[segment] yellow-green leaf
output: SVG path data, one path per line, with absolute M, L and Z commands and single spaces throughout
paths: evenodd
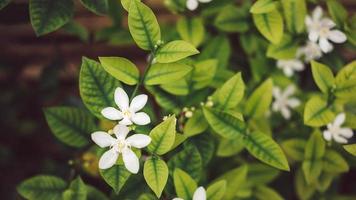
M 176 193 L 179 198 L 186 199 L 192 199 L 194 192 L 195 191 L 197 187 L 197 183 L 185 172 L 182 170 L 178 168 L 177 167 L 174 171 L 173 176 Z
M 325 93 L 328 93 L 330 89 L 332 89 L 335 83 L 335 79 L 333 74 L 330 68 L 327 66 L 321 63 L 315 62 L 317 61 L 312 61 L 311 64 L 313 77 L 315 82 L 321 91 Z
M 152 157 L 147 160 L 146 161 L 144 165 L 143 174 L 146 181 L 149 186 L 154 192 L 159 199 L 160 197 L 168 179 L 168 168 L 166 164 L 163 160 L 160 159 L 155 157 Z
M 168 43 L 161 47 L 160 47 L 156 53 L 155 58 L 158 63 L 169 63 L 177 61 L 182 59 L 199 53 L 199 52 L 194 46 L 187 42 L 182 40 L 177 40 Z
M 151 131 L 149 135 L 150 136 L 152 140 L 148 147 L 148 150 L 153 153 L 160 155 L 162 155 L 168 152 L 171 148 L 174 143 L 175 139 L 176 130 L 176 120 L 175 116 L 170 116 L 164 121 L 158 125 L 153 129 Z
M 250 12 L 256 14 L 266 13 L 270 12 L 274 10 L 276 10 L 277 6 L 277 1 L 271 0 L 257 0 L 252 6 L 250 9 Z
M 175 81 L 180 79 L 187 75 L 192 69 L 193 68 L 185 64 L 179 63 L 155 63 L 157 64 L 153 64 L 149 71 L 148 71 L 144 81 L 145 85 L 154 85 L 172 83 Z
M 245 108 L 245 114 L 249 117 L 253 118 L 257 118 L 263 116 L 268 109 L 272 101 L 272 92 L 273 84 L 272 79 L 268 79 L 262 83 L 251 95 L 248 99 Z
M 307 11 L 306 0 L 282 0 L 281 2 L 282 4 L 284 16 L 285 17 L 288 30 L 293 33 L 300 33 L 304 30 L 305 24 L 305 19 Z
M 105 70 L 107 72 L 114 77 L 119 80 L 129 85 L 136 85 L 139 79 L 139 71 L 136 66 L 132 62 L 125 58 L 119 57 L 99 57 L 100 62 L 102 66 Z
M 262 35 L 271 42 L 275 44 L 278 44 L 281 40 L 283 36 L 283 20 L 281 15 L 278 10 L 274 10 L 274 11 L 266 13 L 258 14 L 253 14 L 253 20 L 257 28 Z
M 214 183 L 209 186 L 206 191 L 207 199 L 208 200 L 222 200 L 222 199 L 224 195 L 226 190 L 227 182 L 225 180 L 221 180 Z
M 331 111 L 327 104 L 325 100 L 318 96 L 313 96 L 312 98 L 308 100 L 305 106 L 304 113 L 304 124 L 315 127 L 319 127 L 325 125 L 330 122 L 335 118 L 335 114 Z
M 181 38 L 186 41 L 197 47 L 203 42 L 205 35 L 205 29 L 202 18 L 196 18 L 198 17 L 190 18 L 183 17 L 177 21 L 177 30 Z

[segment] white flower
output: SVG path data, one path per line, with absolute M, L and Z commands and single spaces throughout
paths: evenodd
M 111 148 L 104 153 L 101 157 L 99 161 L 99 169 L 107 169 L 112 167 L 116 163 L 121 153 L 123 160 L 124 164 L 128 171 L 135 174 L 139 171 L 139 160 L 135 153 L 131 149 L 131 147 L 139 148 L 140 149 L 145 147 L 151 142 L 151 138 L 149 136 L 142 134 L 135 134 L 131 136 L 126 139 L 126 137 L 129 132 L 129 128 L 124 125 L 116 125 L 113 130 L 114 134 L 115 134 L 116 138 L 112 137 L 111 135 L 107 133 L 102 131 L 98 131 L 91 134 L 91 138 L 96 144 L 102 148 L 109 147 Z
M 327 53 L 333 50 L 333 46 L 329 41 L 329 40 L 335 43 L 342 43 L 346 41 L 346 35 L 342 32 L 338 30 L 330 30 L 335 27 L 335 23 L 330 19 L 322 16 L 323 14 L 322 8 L 318 5 L 313 12 L 311 17 L 307 16 L 305 20 L 305 23 L 307 27 L 309 35 L 308 34 L 309 39 L 313 42 L 318 42 L 319 45 L 321 49 L 324 53 Z
M 187 0 L 186 5 L 188 9 L 192 11 L 196 10 L 200 2 L 201 3 L 208 3 L 212 1 L 213 0 Z
M 278 68 L 283 70 L 284 74 L 289 77 L 291 77 L 294 73 L 294 71 L 300 71 L 304 70 L 304 65 L 300 60 L 296 59 L 292 59 L 288 60 L 278 60 L 277 62 L 277 66 Z
M 275 99 L 272 106 L 273 111 L 275 112 L 279 111 L 285 119 L 290 119 L 291 115 L 290 107 L 291 108 L 295 108 L 299 106 L 300 105 L 300 101 L 296 98 L 290 98 L 290 96 L 294 94 L 295 90 L 295 88 L 293 85 L 289 85 L 282 93 L 281 89 L 278 87 L 274 87 L 273 90 L 273 95 Z
M 297 52 L 297 57 L 301 57 L 302 56 L 304 57 L 304 61 L 308 63 L 312 60 L 318 59 L 321 58 L 322 54 L 321 48 L 315 42 L 309 41 L 308 41 L 306 45 L 299 48 Z
M 192 200 L 206 200 L 206 192 L 204 188 L 202 187 L 198 187 L 194 193 L 193 196 Z M 183 200 L 185 199 L 179 198 L 175 198 L 172 200 Z
M 104 117 L 110 120 L 122 120 L 118 123 L 121 124 L 126 125 L 130 125 L 134 123 L 138 125 L 145 125 L 150 123 L 150 118 L 146 113 L 142 112 L 137 112 L 140 110 L 144 107 L 147 102 L 148 97 L 147 96 L 147 95 L 142 94 L 135 97 L 134 97 L 129 106 L 129 98 L 125 91 L 122 88 L 118 87 L 115 91 L 114 97 L 116 103 L 120 110 L 115 109 L 117 108 L 110 107 L 104 108 L 101 112 Z
M 324 130 L 323 133 L 324 139 L 328 141 L 335 140 L 336 142 L 344 144 L 347 143 L 347 139 L 351 138 L 353 136 L 353 132 L 352 129 L 348 128 L 341 128 L 341 126 L 345 121 L 346 116 L 345 113 L 341 113 L 337 115 L 334 121 L 334 122 L 328 124 L 327 126 L 327 130 Z

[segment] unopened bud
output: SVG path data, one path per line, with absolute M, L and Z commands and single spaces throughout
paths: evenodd
M 191 118 L 193 116 L 193 112 L 192 111 L 189 111 L 185 112 L 185 117 L 187 118 Z

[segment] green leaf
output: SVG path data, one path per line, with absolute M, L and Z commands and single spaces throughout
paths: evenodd
M 104 193 L 92 186 L 88 185 L 86 185 L 87 195 L 87 200 L 109 200 L 109 199 Z
M 267 52 L 267 56 L 271 58 L 273 58 L 277 60 L 284 60 L 293 59 L 295 58 L 298 47 L 298 43 L 294 40 L 293 39 L 290 35 L 284 34 L 282 41 L 278 44 L 269 44 Z
M 335 79 L 332 72 L 330 68 L 325 65 L 321 63 L 315 62 L 317 61 L 312 61 L 311 64 L 313 77 L 315 82 L 319 88 L 323 93 L 327 93 L 333 88 L 335 81 Z
M 119 80 L 129 85 L 134 85 L 138 83 L 139 77 L 139 71 L 136 66 L 135 64 L 134 64 L 129 60 L 125 58 L 119 57 L 99 57 L 100 62 L 102 66 L 105 70 L 107 72 L 114 77 Z
M 217 156 L 223 157 L 227 157 L 232 156 L 240 152 L 244 149 L 244 145 L 243 145 L 241 140 L 237 139 L 228 139 L 222 138 L 218 146 L 217 152 Z
M 217 96 L 218 104 L 222 107 L 220 108 L 224 110 L 229 109 L 236 108 L 236 107 L 242 99 L 244 95 L 245 85 L 242 78 L 241 73 L 237 73 L 237 74 L 224 83 L 224 84 L 217 92 Z
M 337 75 L 336 78 L 335 83 L 336 81 L 336 87 L 334 91 L 335 96 L 339 99 L 342 99 L 348 101 L 352 101 L 356 96 L 355 94 L 356 90 L 356 61 L 353 61 L 341 69 Z
M 318 191 L 324 193 L 325 193 L 325 192 L 330 186 L 332 182 L 336 175 L 333 173 L 322 173 L 319 178 L 316 185 Z
M 63 30 L 66 32 L 79 38 L 84 42 L 88 42 L 89 38 L 89 34 L 88 30 L 84 26 L 79 23 L 72 20 L 73 21 L 71 21 L 63 26 L 62 29 Z
M 306 0 L 285 0 L 281 1 L 288 30 L 293 33 L 302 33 L 304 29 L 305 25 L 305 19 L 307 12 Z
M 348 18 L 348 13 L 346 9 L 344 7 L 339 1 L 335 0 L 327 0 L 326 2 L 329 13 L 331 16 L 333 20 L 338 26 L 339 27 L 343 27 Z
M 99 118 L 104 118 L 101 114 L 102 109 L 106 107 L 111 107 L 109 106 L 115 107 L 116 105 L 114 101 L 114 92 L 116 88 L 121 86 L 120 82 L 111 76 L 106 72 L 103 69 L 99 63 L 93 60 L 83 57 L 82 62 L 79 78 L 79 83 L 80 95 L 84 103 L 88 109 L 94 115 Z
M 218 61 L 218 68 L 221 69 L 227 68 L 231 54 L 231 48 L 229 40 L 227 36 L 225 35 L 220 35 L 210 39 L 209 43 L 206 44 L 203 49 L 199 55 L 198 60 L 217 59 Z
M 155 54 L 155 58 L 158 63 L 169 63 L 177 61 L 182 59 L 199 53 L 199 52 L 194 46 L 189 43 L 182 40 L 177 40 L 168 43 L 158 49 L 157 53 Z
M 356 144 L 350 144 L 348 145 L 344 145 L 343 148 L 348 152 L 354 156 L 356 156 Z
M 207 166 L 213 157 L 215 153 L 215 141 L 213 135 L 209 133 L 205 133 L 197 136 L 192 139 L 193 144 L 197 147 L 197 149 L 201 155 L 202 161 L 203 166 Z
M 210 200 L 222 200 L 225 194 L 227 183 L 225 180 L 221 180 L 214 183 L 209 186 L 206 191 L 207 199 Z
M 143 193 L 145 194 L 141 194 L 138 199 L 139 200 L 157 200 L 156 196 L 152 195 L 154 194 L 148 193 Z
M 32 200 L 62 200 L 62 192 L 66 189 L 67 185 L 65 181 L 63 179 L 53 176 L 41 175 L 40 175 L 27 179 L 20 184 L 17 188 L 17 190 L 21 196 L 27 199 Z
M 356 79 L 356 61 L 353 61 L 342 68 L 338 73 L 335 80 L 337 85 L 347 81 Z
M 92 12 L 99 15 L 104 15 L 108 13 L 108 0 L 80 0 L 80 1 L 83 5 L 85 7 Z
M 0 10 L 7 6 L 11 1 L 12 0 L 0 0 Z
M 177 167 L 174 171 L 173 176 L 176 193 L 179 198 L 186 199 L 192 199 L 194 193 L 197 187 L 197 183 L 185 172 L 182 170 L 178 168 Z
M 171 83 L 177 80 L 179 80 L 188 74 L 192 69 L 193 68 L 185 64 L 179 63 L 157 63 L 152 65 L 150 69 L 147 73 L 144 82 L 147 85 L 154 85 Z
M 349 166 L 347 162 L 340 154 L 333 150 L 327 150 L 323 158 L 323 169 L 325 172 L 334 173 L 343 173 L 349 171 Z
M 177 30 L 181 38 L 186 41 L 190 43 L 194 46 L 197 47 L 203 42 L 205 35 L 205 29 L 202 18 L 196 18 L 198 17 L 190 18 L 183 17 L 178 20 L 177 25 Z
M 63 198 L 63 200 L 86 200 L 87 198 L 87 188 L 86 186 L 80 177 L 75 178 L 70 184 L 69 188 L 62 194 Z
M 268 199 L 279 200 L 283 200 L 284 198 L 279 195 L 275 190 L 269 187 L 261 185 L 262 186 L 257 186 L 254 192 L 254 194 L 258 200 L 264 200 Z
M 151 131 L 149 135 L 150 136 L 152 140 L 148 147 L 147 147 L 149 151 L 155 154 L 162 155 L 168 152 L 171 148 L 174 143 L 175 139 L 176 129 L 176 120 L 175 116 L 170 116 L 164 121 L 158 125 L 153 129 Z
M 247 176 L 248 184 L 246 185 L 253 186 L 267 184 L 273 181 L 278 177 L 280 173 L 278 172 L 280 171 L 275 168 L 274 168 L 262 163 L 252 163 L 248 165 L 248 172 Z
M 302 163 L 302 168 L 305 176 L 305 180 L 306 180 L 308 184 L 314 183 L 318 178 L 320 175 L 322 171 L 323 164 L 322 159 L 325 153 L 325 142 L 321 135 L 320 131 L 314 131 L 312 135 L 310 137 L 306 145 L 303 164 Z
M 145 161 L 144 167 L 143 174 L 146 181 L 149 186 L 154 192 L 159 199 L 160 197 L 168 179 L 168 168 L 165 162 L 158 158 L 152 157 Z
M 225 138 L 229 138 L 233 139 L 240 140 L 242 143 L 251 154 L 260 160 L 272 166 L 282 170 L 289 170 L 288 163 L 285 156 L 283 152 L 275 141 L 264 133 L 257 132 L 247 133 L 245 127 L 244 123 L 232 115 L 223 112 L 210 109 L 204 108 L 204 115 L 212 128 L 216 132 Z
M 226 6 L 225 8 L 221 9 L 221 10 L 216 18 L 215 17 L 214 25 L 219 29 L 226 32 L 238 32 L 242 33 L 247 31 L 249 28 L 247 13 L 245 12 L 243 8 L 238 8 L 234 6 Z
M 56 30 L 62 26 L 69 22 L 73 15 L 74 5 L 72 0 L 62 0 L 58 1 L 48 0 L 30 0 L 29 6 L 31 23 L 34 29 L 37 36 L 40 36 Z
M 123 7 L 126 11 L 129 11 L 130 5 L 132 1 L 135 1 L 133 0 L 121 0 L 121 3 Z M 142 0 L 137 0 L 140 1 Z
M 161 88 L 165 91 L 171 94 L 179 96 L 184 96 L 189 94 L 189 87 L 188 83 L 186 79 L 179 79 L 181 80 L 177 80 L 171 83 L 168 83 L 160 85 Z
M 185 136 L 190 137 L 194 136 L 203 132 L 207 129 L 209 125 L 208 124 L 204 117 L 203 112 L 199 109 L 200 110 L 196 110 L 191 118 L 190 117 L 184 126 L 184 127 L 183 131 Z
M 117 194 L 118 194 L 130 176 L 131 174 L 125 167 L 124 165 L 114 165 L 114 166 L 108 169 L 104 170 L 100 170 L 100 173 L 105 182 L 111 187 L 113 188 L 116 193 Z
M 315 185 L 309 185 L 306 181 L 304 176 L 302 170 L 297 170 L 295 178 L 295 186 L 296 192 L 298 196 L 301 200 L 305 200 L 310 199 L 315 192 L 316 190 Z
M 167 111 L 172 111 L 170 112 L 176 113 L 180 112 L 181 109 L 179 103 L 174 100 L 177 100 L 166 92 L 159 88 L 157 88 L 150 86 L 152 87 L 146 87 L 146 89 L 154 96 L 156 103 Z
M 155 16 L 151 9 L 149 7 L 137 0 L 133 0 L 130 4 L 128 19 L 128 24 L 130 32 L 134 40 L 139 47 L 146 50 L 154 51 L 156 45 L 161 39 L 161 34 L 159 25 Z
M 255 25 L 261 34 L 267 39 L 274 44 L 278 44 L 281 40 L 283 36 L 283 21 L 282 17 L 278 11 L 274 9 L 274 11 L 267 13 L 257 14 L 253 14 L 253 20 Z
M 193 89 L 197 90 L 206 87 L 210 84 L 211 84 L 215 76 L 216 72 L 218 66 L 217 65 L 218 63 L 216 59 L 210 59 L 202 61 L 201 61 L 195 64 L 194 67 L 192 76 L 191 80 L 192 78 Z
M 53 107 L 49 108 L 45 108 L 44 113 L 48 124 L 50 128 L 53 133 L 59 140 L 68 145 L 74 147 L 84 147 L 90 143 L 90 134 L 95 131 L 96 128 L 94 120 L 90 114 L 77 108 L 65 107 Z
M 304 158 L 304 150 L 306 145 L 306 141 L 302 139 L 300 139 L 294 138 L 296 139 L 291 139 L 284 141 L 283 142 L 281 145 L 282 148 L 287 155 L 288 156 L 294 160 L 297 161 L 302 161 Z
M 257 0 L 252 6 L 250 9 L 250 12 L 255 14 L 268 13 L 272 11 L 276 10 L 277 6 L 277 2 L 273 0 Z
M 257 118 L 263 116 L 268 109 L 272 101 L 272 92 L 273 84 L 272 79 L 268 79 L 262 83 L 251 95 L 248 99 L 245 108 L 245 114 L 249 117 L 253 118 Z
M 327 102 L 320 97 L 318 96 L 314 96 L 305 104 L 304 115 L 304 124 L 315 127 L 319 127 L 327 124 L 332 121 L 335 117 L 335 115 L 330 109 L 327 104 Z

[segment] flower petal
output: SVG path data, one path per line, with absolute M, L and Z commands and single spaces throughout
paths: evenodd
M 139 169 L 139 161 L 136 155 L 130 148 L 127 148 L 122 152 L 124 164 L 127 170 L 134 174 L 138 173 Z
M 143 94 L 139 95 L 133 98 L 130 104 L 130 108 L 131 112 L 136 112 L 140 110 L 144 107 L 147 102 L 148 96 Z
M 347 139 L 346 139 L 340 135 L 338 134 L 333 134 L 333 137 L 336 142 L 342 144 L 346 144 L 347 143 Z
M 212 1 L 213 0 L 199 0 L 199 2 L 204 3 L 208 3 Z
M 293 63 L 293 69 L 296 71 L 300 71 L 304 70 L 304 64 L 299 60 L 295 60 Z
M 99 161 L 99 168 L 102 169 L 106 169 L 110 168 L 115 164 L 117 160 L 119 155 L 114 149 L 109 149 L 111 150 L 106 151 L 101 157 Z
M 151 139 L 148 135 L 140 134 L 135 134 L 131 136 L 126 139 L 127 142 L 132 146 L 136 148 L 143 148 L 150 144 L 151 140 Z
M 346 35 L 342 32 L 338 30 L 333 30 L 329 32 L 328 39 L 329 39 L 334 42 L 337 43 L 342 43 L 346 41 L 347 39 Z
M 299 99 L 295 98 L 291 98 L 287 100 L 287 105 L 288 103 L 289 107 L 294 108 L 298 107 L 301 103 Z
M 193 196 L 193 200 L 206 200 L 206 192 L 204 188 L 202 187 L 198 187 L 194 193 Z
M 116 135 L 117 139 L 125 139 L 130 130 L 129 129 L 127 126 L 120 124 L 118 125 L 116 125 L 113 130 L 114 134 Z
M 291 85 L 288 85 L 286 89 L 285 89 L 283 93 L 283 97 L 286 98 L 294 94 L 295 90 L 295 86 L 293 84 L 289 84 Z
M 320 22 L 321 27 L 328 28 L 330 29 L 336 26 L 336 25 L 331 19 L 327 18 L 323 18 Z
M 305 24 L 308 28 L 312 26 L 313 22 L 310 16 L 306 16 L 305 20 Z
M 118 87 L 119 88 L 116 88 L 114 96 L 115 100 L 116 105 L 117 104 L 121 111 L 124 111 L 128 109 L 129 107 L 129 98 L 127 94 L 122 88 Z
M 289 77 L 293 76 L 294 72 L 293 69 L 288 66 L 289 67 L 284 67 L 283 70 L 284 74 L 288 77 Z
M 320 20 L 323 14 L 323 11 L 321 7 L 319 6 L 317 6 L 314 10 L 312 14 L 312 15 L 313 20 Z
M 193 11 L 197 9 L 198 5 L 198 1 L 196 0 L 187 0 L 186 5 L 189 10 Z
M 135 113 L 132 117 L 131 119 L 135 124 L 140 125 L 146 125 L 150 123 L 151 122 L 150 118 L 147 114 L 143 112 L 138 112 L 140 113 Z
M 324 132 L 323 130 L 323 136 L 325 140 L 330 141 L 331 141 L 332 137 L 332 135 L 330 131 L 329 130 L 325 130 Z
M 340 135 L 341 135 L 345 138 L 351 138 L 353 136 L 353 132 L 352 129 L 348 128 L 342 128 L 340 131 Z
M 282 96 L 281 91 L 282 90 L 278 87 L 273 87 L 272 92 L 273 96 L 277 99 L 278 99 Z
M 345 121 L 346 117 L 345 113 L 341 113 L 337 115 L 335 119 L 333 124 L 334 126 L 338 126 L 340 127 Z
M 287 108 L 289 107 L 284 107 L 281 109 L 281 113 L 284 118 L 285 119 L 289 120 L 291 116 L 291 111 Z
M 308 36 L 309 40 L 313 42 L 317 42 L 318 38 L 319 38 L 319 34 L 318 30 L 310 30 Z
M 179 198 L 174 198 L 171 200 L 183 200 L 185 199 Z
M 115 142 L 115 138 L 114 138 L 107 133 L 102 131 L 98 131 L 91 134 L 91 138 L 96 144 L 102 148 L 103 148 L 107 147 L 111 145 Z
M 111 107 L 108 107 L 104 108 L 101 112 L 101 114 L 106 118 L 110 120 L 118 120 L 122 119 L 122 113 L 118 110 L 115 108 Z
M 324 53 L 328 53 L 332 51 L 333 49 L 333 47 L 331 43 L 325 38 L 321 38 L 319 41 L 319 45 L 321 49 Z

